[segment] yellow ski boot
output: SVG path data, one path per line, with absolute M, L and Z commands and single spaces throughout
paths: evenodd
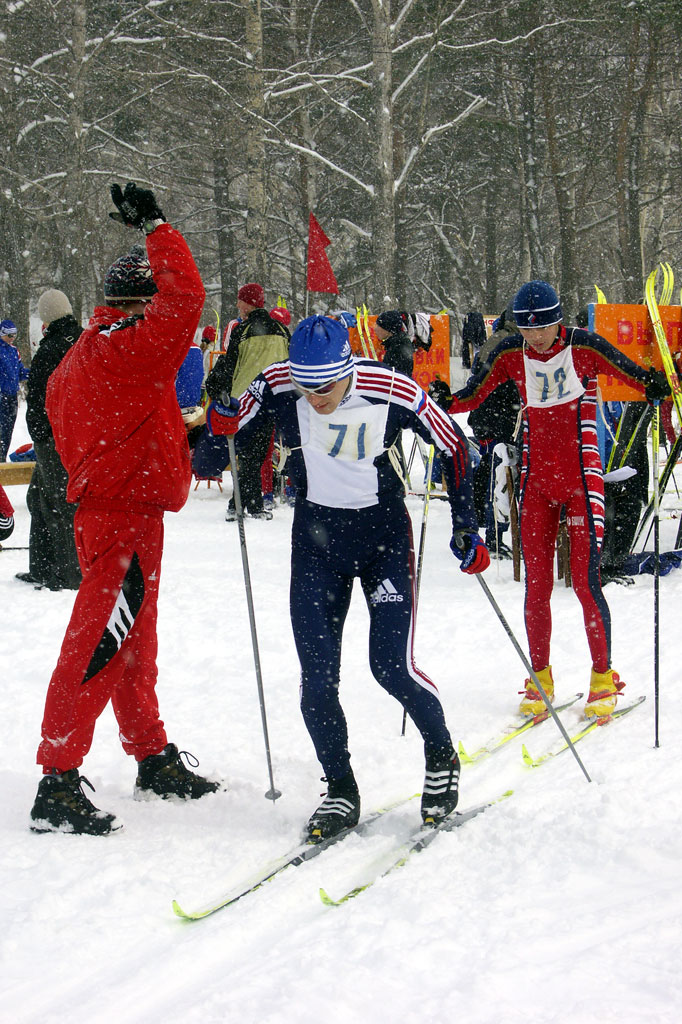
M 536 717 L 546 711 L 546 705 L 532 679 L 528 678 L 525 681 L 525 691 L 520 691 L 524 696 L 519 708 L 520 713 L 527 717 Z M 554 683 L 551 671 L 551 665 L 535 673 L 548 699 L 553 703 L 554 695 Z
M 585 717 L 590 718 L 594 717 L 601 718 L 607 718 L 615 709 L 618 695 L 626 685 L 620 679 L 618 673 L 611 669 L 603 673 L 598 673 L 592 668 L 590 682 L 590 691 L 585 708 Z

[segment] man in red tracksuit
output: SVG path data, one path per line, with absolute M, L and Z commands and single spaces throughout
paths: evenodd
M 644 392 L 651 402 L 670 394 L 666 380 L 657 370 L 641 368 L 598 335 L 562 325 L 562 311 L 557 294 L 547 282 L 533 281 L 523 285 L 514 299 L 514 314 L 519 332 L 499 342 L 478 371 L 452 399 L 448 409 L 452 415 L 473 410 L 500 384 L 512 379 L 522 398 L 523 456 L 520 490 L 520 533 L 526 573 L 525 620 L 532 666 L 550 700 L 555 693 L 550 661 L 551 614 L 550 599 L 553 586 L 553 557 L 561 510 L 565 506 L 570 545 L 572 586 L 581 603 L 592 664 L 589 694 L 585 709 L 586 717 L 607 717 L 615 708 L 618 692 L 625 686 L 611 666 L 609 610 L 601 588 L 599 566 L 604 527 L 604 490 L 596 430 L 597 375 L 610 374 Z M 546 709 L 534 680 L 527 678 L 520 713 L 533 717 Z
M 47 694 L 37 759 L 44 773 L 31 814 L 33 830 L 106 834 L 120 826 L 113 815 L 97 810 L 83 793 L 79 768 L 90 747 L 97 718 L 111 699 L 124 750 L 139 762 L 135 794 L 197 798 L 219 787 L 185 768 L 175 745 L 168 743 L 156 700 L 157 602 L 163 541 L 163 513 L 182 509 L 187 497 L 191 477 L 189 451 L 174 384 L 199 322 L 205 296 L 203 284 L 185 240 L 166 222 L 152 192 L 129 182 L 124 192 L 115 184 L 110 192 L 118 211 L 110 216 L 145 232 L 148 258 L 140 245 L 111 265 L 104 282 L 105 306 L 97 307 L 86 329 L 49 379 L 46 406 L 57 450 L 69 475 L 68 500 L 78 504 L 74 531 L 83 578 Z

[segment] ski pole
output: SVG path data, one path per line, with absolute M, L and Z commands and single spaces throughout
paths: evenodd
M 478 573 L 476 577 L 494 610 L 504 629 L 527 670 L 536 687 L 568 746 L 571 750 L 588 782 L 592 781 L 571 740 L 545 692 L 539 679 L 530 664 L 506 620 L 482 575 Z
M 431 478 L 435 452 L 435 446 L 431 445 L 429 449 L 429 453 L 426 470 L 426 489 L 425 493 L 417 565 L 415 591 L 415 601 L 414 616 L 416 618 L 423 561 L 428 511 L 431 488 Z M 401 736 L 405 736 L 407 713 L 404 708 L 403 713 Z
M 230 459 L 230 465 L 233 484 L 233 492 L 239 532 L 242 562 L 249 618 L 263 731 L 270 788 L 264 796 L 274 802 L 283 794 L 275 788 L 268 732 L 264 693 L 261 670 L 249 566 L 244 524 L 244 515 L 238 479 L 236 450 L 233 436 L 227 436 Z
M 408 479 L 412 467 L 417 448 L 417 437 L 416 435 L 413 437 L 413 441 L 409 457 L 407 463 L 407 473 Z
M 653 514 L 654 540 L 654 672 L 655 748 L 659 748 L 659 656 L 660 652 L 659 637 L 659 607 L 660 585 L 660 541 L 659 537 L 660 521 L 659 470 L 660 416 L 660 401 L 654 401 L 654 410 L 652 426 L 653 496 L 654 509 Z

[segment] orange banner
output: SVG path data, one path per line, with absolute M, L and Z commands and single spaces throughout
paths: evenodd
M 594 330 L 636 363 L 648 369 L 651 365 L 662 371 L 662 364 L 648 310 L 645 305 L 626 305 L 598 303 L 593 306 L 594 316 Z M 661 306 L 659 310 L 661 319 L 673 358 L 682 351 L 682 308 L 678 306 Z M 599 384 L 604 401 L 643 401 L 643 394 L 611 376 L 599 376 Z
M 429 316 L 432 332 L 432 343 L 428 352 L 421 348 L 415 350 L 413 378 L 425 391 L 437 376 L 450 386 L 450 339 L 449 316 L 442 314 Z M 381 361 L 383 357 L 383 346 L 373 333 L 376 316 L 369 316 L 370 332 L 377 360 Z M 365 356 L 357 328 L 351 328 L 349 332 L 352 349 L 355 355 Z M 374 358 L 370 350 L 369 357 Z

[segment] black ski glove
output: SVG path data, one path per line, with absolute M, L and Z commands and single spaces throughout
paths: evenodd
M 446 382 L 440 379 L 436 379 L 429 384 L 428 391 L 429 396 L 443 409 L 447 411 L 452 401 L 452 395 L 449 387 Z
M 651 367 L 648 372 L 649 379 L 645 389 L 645 395 L 648 402 L 652 404 L 657 401 L 661 401 L 671 395 L 671 390 L 666 377 L 663 373 Z
M 115 220 L 126 225 L 142 230 L 147 234 L 151 233 L 165 218 L 152 191 L 140 188 L 130 181 L 123 192 L 118 184 L 112 185 L 110 190 L 113 203 L 117 208 L 117 212 L 111 212 L 110 217 Z

